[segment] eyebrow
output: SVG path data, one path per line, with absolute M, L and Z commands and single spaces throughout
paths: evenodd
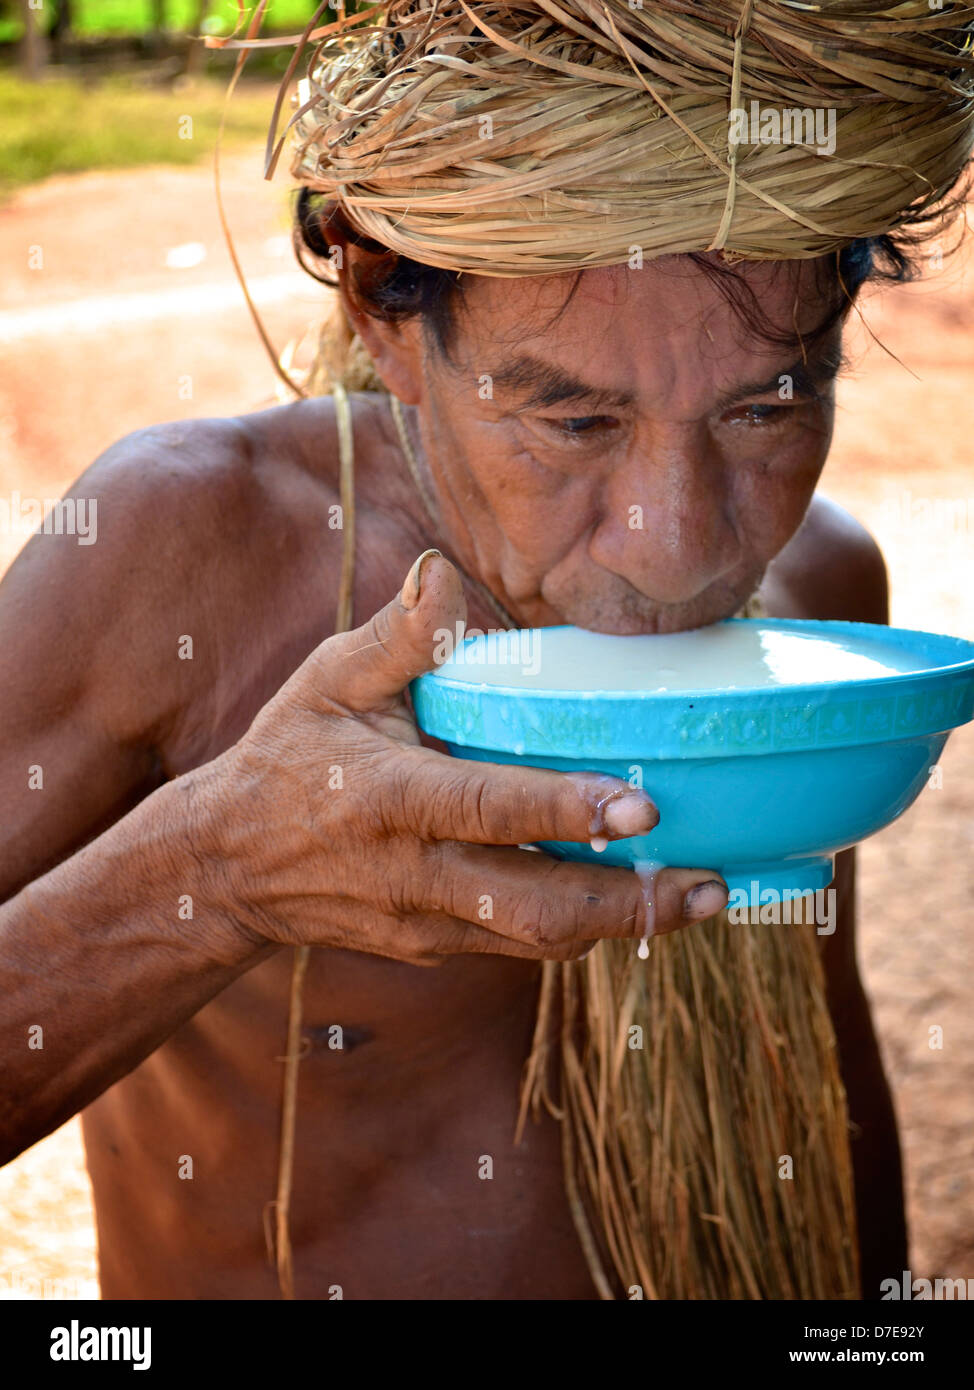
M 632 392 L 620 392 L 586 383 L 565 370 L 529 355 L 521 355 L 515 357 L 504 366 L 491 374 L 493 384 L 523 396 L 522 409 L 550 407 L 568 401 L 584 400 L 590 404 L 611 405 L 622 407 L 632 405 L 635 398 Z
M 733 389 L 718 398 L 717 409 L 725 409 L 751 398 L 779 392 L 782 377 L 791 377 L 793 394 L 820 400 L 820 388 L 833 382 L 847 363 L 841 347 L 841 340 L 835 339 L 824 349 L 815 354 L 800 358 L 784 370 L 776 371 L 764 381 L 750 383 Z
M 492 384 L 521 396 L 521 409 L 549 408 L 566 402 L 583 401 L 591 406 L 613 406 L 622 408 L 634 405 L 634 393 L 595 386 L 574 376 L 570 372 L 528 354 L 517 356 L 491 374 Z M 791 377 L 793 394 L 819 399 L 819 388 L 832 382 L 846 364 L 840 341 L 836 340 L 818 354 L 801 358 L 786 368 L 777 370 L 766 380 L 736 387 L 718 398 L 717 409 L 725 409 L 744 400 L 778 391 L 783 376 Z

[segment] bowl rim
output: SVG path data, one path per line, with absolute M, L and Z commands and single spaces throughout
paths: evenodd
M 857 633 L 874 637 L 879 629 L 901 645 L 917 642 L 927 661 L 940 660 L 917 671 L 834 681 L 682 691 L 576 691 L 501 685 L 459 679 L 439 668 L 414 678 L 409 687 L 414 715 L 421 731 L 451 746 L 592 765 L 592 759 L 686 760 L 830 751 L 944 735 L 974 719 L 974 642 L 948 635 L 840 620 L 735 618 L 722 621 Z
M 761 686 L 698 687 L 675 690 L 574 690 L 534 686 L 513 686 L 462 679 L 444 671 L 442 665 L 415 678 L 410 685 L 421 682 L 460 693 L 468 692 L 482 697 L 486 690 L 493 695 L 535 700 L 548 698 L 556 701 L 656 703 L 706 698 L 737 703 L 828 694 L 859 695 L 867 699 L 870 691 L 894 693 L 899 686 L 914 681 L 974 672 L 974 641 L 952 635 L 887 625 L 839 620 L 780 618 L 746 618 L 730 617 L 704 627 L 732 624 L 768 627 L 827 628 L 867 635 L 879 632 L 903 638 L 918 637 L 935 643 L 954 644 L 971 652 L 967 659 L 943 663 L 915 671 L 897 672 L 885 675 Z M 545 628 L 501 629 L 486 633 L 476 632 L 470 640 L 478 640 L 478 636 L 505 635 L 509 632 L 586 630 L 571 624 L 555 624 Z M 657 634 L 632 634 L 636 636 L 653 636 Z M 905 641 L 893 645 L 907 646 Z

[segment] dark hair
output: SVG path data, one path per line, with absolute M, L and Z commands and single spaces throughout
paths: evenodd
M 356 232 L 337 204 L 304 185 L 296 193 L 293 220 L 293 241 L 298 261 L 307 272 L 322 283 L 337 287 L 336 269 L 325 228 L 330 226 L 341 238 L 381 258 L 373 271 L 354 267 L 352 291 L 364 310 L 379 320 L 398 323 L 419 315 L 432 341 L 448 358 L 456 303 L 462 296 L 462 273 L 423 264 L 398 255 L 391 258 L 387 247 Z M 829 332 L 846 313 L 866 281 L 904 282 L 917 278 L 920 260 L 916 238 L 900 240 L 891 234 L 855 240 L 834 254 L 835 308 L 804 340 L 809 345 Z M 761 307 L 750 283 L 729 264 L 722 264 L 699 252 L 688 257 L 715 283 L 749 331 L 770 344 L 794 343 L 794 335 L 773 327 Z M 582 272 L 578 272 L 560 313 L 564 311 L 579 283 Z
M 460 294 L 461 273 L 423 264 L 401 256 L 391 259 L 388 248 L 357 233 L 336 203 L 330 203 L 305 185 L 297 193 L 293 217 L 292 238 L 297 258 L 303 269 L 323 284 L 337 288 L 338 280 L 330 244 L 322 228 L 329 225 L 346 241 L 384 259 L 371 273 L 356 265 L 353 275 L 353 289 L 356 299 L 371 316 L 386 322 L 401 322 L 418 315 L 441 352 L 448 355 L 453 321 L 454 297 Z M 308 252 L 318 262 L 326 262 L 328 271 L 308 261 Z

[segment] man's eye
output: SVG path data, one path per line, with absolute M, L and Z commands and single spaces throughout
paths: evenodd
M 557 418 L 543 417 L 546 425 L 561 433 L 572 436 L 579 436 L 601 429 L 614 427 L 618 422 L 612 417 L 595 415 L 582 417 L 565 417 Z
M 736 408 L 730 412 L 730 418 L 740 420 L 748 424 L 779 423 L 788 413 L 787 407 L 770 404 L 751 404 Z

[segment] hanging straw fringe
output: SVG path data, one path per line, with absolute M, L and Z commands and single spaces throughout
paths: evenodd
M 569 1204 L 600 1297 L 655 1299 L 846 1299 L 859 1297 L 855 1212 L 846 1107 L 813 926 L 732 925 L 725 913 L 651 942 L 650 959 L 641 962 L 631 941 L 603 940 L 582 963 L 545 964 L 535 1042 L 526 1067 L 522 1106 L 539 1114 L 552 1069 L 559 1071 L 567 1175 L 580 1190 Z

